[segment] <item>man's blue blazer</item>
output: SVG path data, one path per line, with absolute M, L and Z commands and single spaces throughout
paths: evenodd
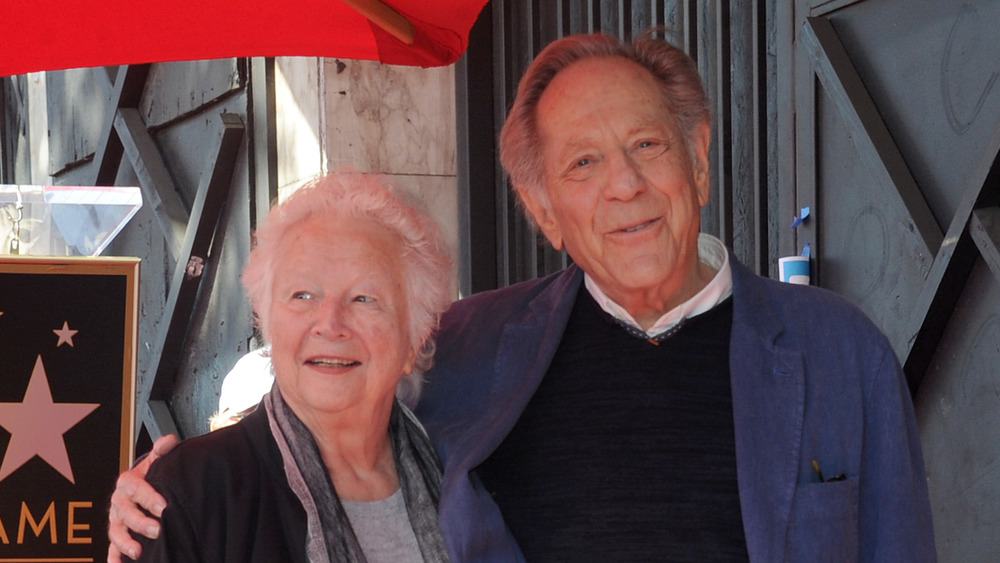
M 751 562 L 848 561 L 910 562 L 935 560 L 932 524 L 924 469 L 910 395 L 900 365 L 885 337 L 858 309 L 834 293 L 814 287 L 786 284 L 757 276 L 731 256 L 734 313 L 730 357 L 739 493 L 746 541 Z M 445 315 L 437 338 L 438 352 L 416 411 L 429 433 L 446 467 L 439 516 L 447 545 L 456 561 L 523 561 L 497 507 L 472 471 L 496 449 L 514 424 L 543 377 L 561 339 L 584 274 L 574 265 L 557 274 L 459 300 Z M 811 463 L 815 458 L 826 475 L 845 474 L 845 480 L 820 483 Z

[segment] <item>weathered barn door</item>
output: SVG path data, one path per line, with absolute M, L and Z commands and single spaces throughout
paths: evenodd
M 794 112 L 779 113 L 795 141 L 779 145 L 781 160 L 795 164 L 781 180 L 782 190 L 794 187 L 798 208 L 810 206 L 811 216 L 796 230 L 796 250 L 809 243 L 813 258 L 813 283 L 846 295 L 866 311 L 888 333 L 914 391 L 932 498 L 939 555 L 946 561 L 994 561 L 1000 559 L 1000 545 L 993 540 L 1000 518 L 1000 216 L 1000 85 L 996 84 L 1000 71 L 1000 0 L 942 2 L 938 0 L 798 1 L 794 4 L 792 81 Z

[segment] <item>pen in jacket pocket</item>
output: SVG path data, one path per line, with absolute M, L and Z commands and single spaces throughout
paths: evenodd
M 813 459 L 811 463 L 821 483 L 830 482 L 842 481 L 846 479 L 846 475 L 843 473 L 839 473 L 829 478 L 825 478 L 816 459 Z

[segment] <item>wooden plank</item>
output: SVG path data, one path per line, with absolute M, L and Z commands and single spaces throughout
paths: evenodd
M 768 71 L 773 71 L 775 88 L 773 99 L 775 115 L 769 122 L 770 137 L 768 145 L 768 152 L 774 163 L 774 168 L 769 175 L 770 181 L 776 185 L 775 203 L 769 209 L 769 221 L 772 226 L 768 235 L 774 237 L 770 242 L 776 253 L 769 265 L 770 271 L 777 275 L 777 257 L 797 254 L 795 232 L 787 226 L 796 214 L 796 185 L 797 161 L 796 115 L 797 103 L 795 84 L 802 57 L 796 57 L 795 39 L 794 6 L 792 2 L 781 1 L 774 3 L 772 22 L 777 39 L 774 51 L 774 56 L 770 58 Z M 782 62 L 782 67 L 778 68 L 778 61 Z
M 756 33 L 754 57 L 758 65 L 755 74 L 757 80 L 755 113 L 758 118 L 759 139 L 755 146 L 755 160 L 760 168 L 760 183 L 759 191 L 763 200 L 758 215 L 761 220 L 758 256 L 761 261 L 760 275 L 777 277 L 777 263 L 780 256 L 780 227 L 781 183 L 782 179 L 778 139 L 792 139 L 792 135 L 781 137 L 778 121 L 783 112 L 779 107 L 791 111 L 791 104 L 783 103 L 784 92 L 780 91 L 784 78 L 779 75 L 790 73 L 791 65 L 784 65 L 783 73 L 778 73 L 778 61 L 784 45 L 781 11 L 776 0 L 766 0 L 755 12 L 756 20 L 754 26 Z M 795 193 L 792 188 L 784 193 Z
M 565 5 L 566 18 L 568 21 L 568 34 L 579 33 L 586 33 L 594 30 L 594 20 L 591 0 L 569 0 L 560 3 Z
M 623 4 L 623 22 L 627 25 L 626 32 L 626 39 L 634 38 L 656 22 L 658 18 L 657 12 L 661 3 L 655 0 L 634 0 L 634 1 Z
M 494 148 L 494 141 L 499 132 L 494 109 L 501 90 L 494 90 L 494 77 L 500 64 L 494 57 L 493 14 L 496 8 L 487 8 L 470 30 L 468 51 L 455 65 L 456 81 L 457 175 L 459 211 L 459 289 L 462 296 L 498 287 L 497 238 L 497 210 L 494 194 L 498 184 L 504 188 Z
M 847 7 L 864 0 L 828 0 L 824 1 L 818 2 L 810 6 L 809 16 L 821 16 Z
M 224 104 L 227 97 L 238 95 L 244 91 L 246 74 L 242 69 L 249 59 L 239 58 L 218 59 L 156 63 L 152 66 L 146 81 L 145 90 L 151 94 L 146 95 L 137 106 L 149 130 L 154 131 L 169 127 L 177 121 L 182 121 L 202 112 L 211 105 Z
M 896 193 L 910 223 L 900 227 L 904 233 L 912 233 L 920 253 L 930 261 L 942 244 L 942 233 L 906 163 L 838 36 L 828 19 L 812 17 L 807 19 L 800 36 L 801 41 L 810 57 L 817 77 L 842 117 L 861 158 L 881 184 L 891 193 Z
M 152 400 L 145 403 L 141 408 L 141 424 L 145 429 L 151 440 L 155 440 L 164 435 L 171 434 L 180 437 L 181 435 L 176 425 L 171 412 L 166 402 L 161 400 Z
M 155 366 L 155 375 L 143 382 L 139 396 L 140 402 L 155 400 L 167 401 L 173 389 L 185 337 L 203 275 L 203 268 L 208 265 L 208 254 L 218 223 L 223 205 L 227 198 L 237 155 L 242 143 L 244 128 L 242 120 L 236 114 L 221 114 L 217 150 L 207 167 L 193 204 L 180 260 L 176 265 L 164 310 L 164 318 L 170 321 L 163 324 L 151 351 L 150 366 Z M 150 435 L 155 440 L 159 435 L 150 427 Z
M 780 208 L 781 232 L 791 234 L 779 242 L 781 255 L 799 255 L 806 244 L 810 245 L 813 257 L 822 251 L 816 226 L 821 216 L 816 207 L 817 198 L 817 151 L 818 145 L 817 120 L 817 81 L 810 62 L 810 57 L 802 41 L 796 41 L 793 27 L 792 47 L 793 53 L 790 91 L 794 93 L 792 109 L 789 120 L 794 128 L 794 143 L 787 143 L 784 156 L 794 162 L 794 181 L 790 187 L 795 197 L 785 197 Z M 813 211 L 813 220 L 802 224 L 796 229 L 789 228 L 793 217 L 797 216 L 801 207 L 810 206 Z M 822 286 L 822 264 L 820 260 L 813 260 L 810 266 L 811 285 Z M 790 17 L 804 9 L 805 0 L 798 0 Z
M 715 93 L 708 98 L 716 101 L 713 132 L 715 155 L 713 178 L 717 196 L 714 207 L 715 215 L 708 231 L 714 233 L 731 249 L 734 245 L 734 198 L 736 182 L 733 176 L 733 154 L 732 57 L 730 31 L 730 2 L 718 3 L 711 12 L 714 35 L 714 57 L 710 60 L 702 60 L 709 65 L 703 76 L 711 80 Z M 746 257 L 737 255 L 742 261 Z M 706 206 L 710 212 L 713 206 Z
M 953 218 L 921 291 L 914 302 L 907 323 L 893 340 L 892 344 L 903 365 L 912 391 L 917 389 L 930 363 L 933 353 L 964 287 L 975 261 L 977 250 L 968 229 L 974 210 L 985 205 L 990 198 L 995 202 L 1000 187 L 1000 121 L 995 126 L 982 156 L 971 172 L 969 185 L 963 189 L 964 196 Z
M 723 228 L 725 222 L 724 211 L 728 206 L 727 201 L 730 197 L 726 157 L 728 153 L 728 144 L 725 132 L 728 128 L 723 125 L 728 118 L 728 98 L 718 75 L 721 62 L 728 54 L 720 54 L 720 23 L 718 2 L 703 0 L 693 0 L 689 3 L 686 21 L 690 43 L 688 53 L 695 61 L 711 110 L 711 139 L 708 156 L 711 185 L 711 193 L 707 204 L 701 208 L 700 219 L 702 231 L 719 237 L 726 245 L 730 243 Z
M 248 126 L 252 132 L 249 151 L 250 157 L 251 188 L 250 193 L 250 228 L 255 229 L 258 220 L 266 216 L 278 194 L 277 134 L 275 86 L 275 58 L 254 57 L 250 62 L 249 103 L 251 107 L 248 117 Z
M 623 15 L 623 5 L 630 2 L 627 0 L 601 0 L 599 4 L 600 29 L 607 34 L 622 38 L 627 38 L 627 32 L 626 21 Z
M 143 196 L 143 205 L 151 210 L 163 233 L 168 250 L 173 260 L 177 261 L 182 247 L 188 220 L 188 214 L 182 202 L 164 161 L 152 138 L 149 134 L 138 110 L 134 108 L 123 108 L 118 111 L 114 124 L 116 133 L 139 181 Z
M 680 14 L 678 15 L 680 28 L 681 38 L 678 38 L 684 51 L 695 61 L 699 61 L 700 53 L 700 44 L 699 40 L 701 28 L 698 23 L 699 13 L 698 6 L 699 0 L 682 0 L 682 4 L 679 8 Z
M 762 122 L 764 109 L 762 90 L 765 78 L 761 76 L 763 62 L 758 45 L 761 34 L 757 24 L 756 14 L 762 7 L 752 0 L 736 0 L 730 2 L 729 17 L 730 38 L 729 43 L 731 76 L 730 87 L 730 143 L 732 184 L 731 211 L 732 250 L 740 261 L 758 273 L 767 273 L 766 234 L 767 189 L 765 152 L 759 147 L 766 141 L 766 124 Z
M 96 170 L 92 184 L 96 186 L 109 186 L 114 184 L 123 153 L 123 147 L 115 129 L 115 118 L 119 109 L 126 108 L 136 108 L 140 101 L 151 65 L 147 64 L 140 65 L 124 65 L 119 67 L 111 97 L 110 103 L 95 153 Z
M 17 75 L 3 79 L 0 83 L 0 183 L 11 184 L 24 183 L 17 180 L 30 175 L 30 152 L 27 147 L 28 111 L 22 95 L 27 90 L 27 75 Z
M 1000 208 L 995 207 L 974 210 L 970 224 L 970 233 L 982 257 L 996 279 L 1000 284 Z
M 498 217 L 498 260 L 500 264 L 500 287 L 539 276 L 539 264 L 543 262 L 541 248 L 537 236 L 517 207 L 516 198 L 512 190 L 508 189 L 505 177 L 498 185 L 495 195 Z M 518 82 L 540 48 L 536 17 L 536 2 L 528 0 L 509 0 L 503 3 L 503 29 L 504 45 L 502 66 L 503 76 L 498 85 L 504 87 L 505 97 L 502 104 L 498 104 L 499 124 L 506 118 L 506 112 L 514 96 Z
M 549 244 L 544 241 L 544 237 L 529 231 L 526 235 L 526 244 L 532 245 L 538 252 L 535 269 L 534 277 L 543 275 L 563 269 L 567 264 L 568 259 L 565 251 L 557 251 Z M 559 38 L 565 36 L 566 32 L 562 25 L 563 19 L 557 10 L 549 9 L 543 9 L 540 5 L 536 5 L 535 23 L 537 30 L 537 42 L 539 49 Z M 523 213 L 517 212 L 517 218 L 527 227 L 528 223 L 522 219 Z M 602 9 L 615 11 L 615 7 L 608 6 L 606 2 Z

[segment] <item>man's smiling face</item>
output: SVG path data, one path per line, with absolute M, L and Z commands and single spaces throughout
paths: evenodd
M 708 201 L 708 124 L 695 128 L 690 149 L 652 74 L 637 64 L 618 57 L 605 57 L 580 60 L 560 72 L 542 94 L 537 110 L 537 125 L 541 140 L 544 175 L 544 194 L 523 193 L 528 209 L 554 247 L 564 247 L 570 255 L 614 301 L 629 309 L 632 302 L 680 303 L 699 289 L 697 246 L 701 207 Z

